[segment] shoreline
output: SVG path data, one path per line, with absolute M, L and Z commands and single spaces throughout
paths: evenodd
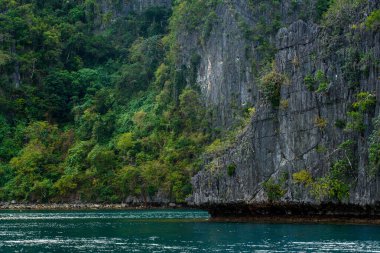
M 349 225 L 380 225 L 380 218 L 374 218 L 348 217 L 344 217 L 312 216 L 273 216 L 267 215 L 269 216 L 261 216 L 233 217 L 211 217 L 210 220 L 212 222 L 220 222 L 243 223 L 271 224 L 300 224 L 298 225 L 306 224 L 310 224 L 314 225 L 323 224 Z
M 364 205 L 333 203 L 323 203 L 317 204 L 290 202 L 283 202 L 265 203 L 244 203 L 222 204 L 201 205 L 200 208 L 209 212 L 211 221 L 220 222 L 243 222 L 266 223 L 283 223 L 306 224 L 365 224 L 380 225 L 380 206 L 378 203 L 374 205 Z
M 48 211 L 68 211 L 91 210 L 138 210 L 161 209 L 196 209 L 193 207 L 191 207 L 184 204 L 177 204 L 173 203 L 163 204 L 153 203 L 145 205 L 146 204 L 128 204 L 124 203 L 116 204 L 107 204 L 85 203 L 51 203 L 47 204 L 27 203 L 0 203 L 0 211 L 12 210 L 17 211 L 21 210 Z
M 291 212 L 283 206 L 280 209 L 278 205 L 248 205 L 235 205 L 207 206 L 209 207 L 183 204 L 167 203 L 129 204 L 125 203 L 113 204 L 85 203 L 46 203 L 42 204 L 34 203 L 10 203 L 4 202 L 0 204 L 0 211 L 75 211 L 118 210 L 135 210 L 190 209 L 207 211 L 210 215 L 209 222 L 253 223 L 264 224 L 332 224 L 375 225 L 380 225 L 380 215 L 364 215 L 360 212 L 340 213 L 339 207 L 335 213 L 331 213 L 333 205 L 327 208 L 323 205 L 324 212 L 310 212 L 310 208 L 303 209 L 307 206 L 301 205 L 303 212 L 301 213 L 294 212 L 294 205 Z M 279 213 L 279 209 L 285 212 L 286 213 Z

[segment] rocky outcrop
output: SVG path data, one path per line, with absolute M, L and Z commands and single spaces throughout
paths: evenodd
M 280 98 L 281 106 L 276 109 L 264 100 L 247 58 L 258 62 L 255 46 L 248 44 L 239 34 L 237 25 L 233 23 L 227 6 L 219 7 L 220 25 L 213 30 L 203 52 L 198 74 L 198 80 L 207 103 L 215 105 L 222 123 L 233 121 L 232 101 L 237 101 L 240 108 L 247 104 L 256 108 L 256 112 L 242 132 L 236 137 L 235 144 L 221 154 L 214 154 L 207 158 L 204 167 L 192 180 L 194 192 L 192 198 L 188 200 L 196 205 L 216 209 L 221 206 L 232 205 L 250 205 L 254 206 L 258 203 L 269 203 L 268 190 L 264 186 L 269 179 L 282 194 L 276 201 L 283 203 L 300 203 L 314 205 L 324 201 L 363 206 L 379 204 L 380 198 L 380 176 L 368 174 L 368 139 L 372 130 L 372 119 L 380 113 L 380 99 L 377 100 L 376 105 L 364 115 L 365 131 L 360 133 L 339 128 L 337 122 L 346 122 L 350 120 L 348 113 L 356 99 L 356 94 L 361 91 L 373 94 L 380 98 L 380 66 L 376 61 L 368 61 L 362 66 L 362 70 L 352 70 L 357 61 L 351 62 L 350 53 L 356 50 L 374 59 L 380 59 L 380 33 L 360 28 L 360 24 L 370 11 L 380 7 L 376 1 L 368 1 L 351 18 L 352 25 L 358 24 L 359 28 L 345 24 L 346 28 L 338 32 L 327 25 L 319 26 L 309 19 L 295 20 L 296 15 L 282 16 L 283 23 L 290 23 L 280 29 L 272 42 L 276 44 L 275 71 L 285 76 L 288 81 L 281 86 Z M 292 175 L 302 170 L 307 171 L 314 180 L 325 177 L 329 174 L 334 163 L 345 155 L 339 145 L 348 140 L 351 142 L 355 163 L 348 177 L 349 193 L 348 197 L 342 199 L 320 198 L 311 193 L 310 185 L 295 182 Z M 305 84 L 305 78 L 315 76 L 322 72 L 327 85 L 322 91 L 316 91 L 318 87 L 312 89 Z M 355 71 L 359 74 L 353 86 L 349 84 Z M 249 51 L 252 57 L 245 57 L 243 50 L 247 48 L 254 47 Z M 287 13 L 284 2 L 280 13 Z M 229 173 L 227 168 L 233 166 L 233 173 Z M 251 24 L 256 24 L 253 16 Z M 250 15 L 242 11 L 243 16 Z M 246 1 L 239 1 L 238 6 Z
M 291 3 L 295 1 L 286 0 L 277 2 L 261 0 L 253 4 L 252 1 L 244 0 L 231 1 L 223 0 L 211 11 L 215 12 L 216 18 L 209 32 L 205 35 L 204 31 L 182 31 L 179 36 L 180 57 L 179 58 L 183 65 L 190 67 L 191 58 L 194 54 L 200 56 L 196 81 L 200 88 L 206 104 L 210 112 L 214 126 L 223 129 L 229 129 L 236 124 L 244 108 L 252 106 L 258 102 L 261 96 L 258 87 L 258 80 L 264 59 L 271 53 L 277 31 L 278 24 L 289 25 L 305 15 L 312 20 L 315 15 L 314 7 L 316 0 L 310 0 L 307 4 L 301 1 L 295 6 Z

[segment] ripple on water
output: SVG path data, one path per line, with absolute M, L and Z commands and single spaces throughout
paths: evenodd
M 156 211 L 126 211 L 62 212 L 0 212 L 0 252 L 145 252 L 308 252 L 380 252 L 380 227 L 374 226 L 299 225 L 224 223 L 203 222 L 209 217 L 206 212 L 179 210 L 180 211 L 158 210 Z
M 212 248 L 207 247 L 203 248 L 195 245 L 180 245 L 176 246 L 157 243 L 137 242 L 130 242 L 116 238 L 111 238 L 103 239 L 99 238 L 95 239 L 64 239 L 44 239 L 22 240 L 15 240 L 5 241 L 0 244 L 1 248 L 5 247 L 12 248 L 21 245 L 24 247 L 49 249 L 55 252 L 60 252 L 60 250 L 65 250 L 68 252 L 112 252 L 116 250 L 119 252 L 125 251 L 132 252 L 213 252 L 252 252 L 253 249 L 256 252 L 341 252 L 379 252 L 379 250 L 371 250 L 371 247 L 367 247 L 373 243 L 368 241 L 366 247 L 354 246 L 356 243 L 328 243 L 329 247 L 325 247 L 324 243 L 316 244 L 310 247 L 309 243 L 295 243 L 297 247 L 291 247 L 291 245 L 283 245 L 285 248 L 274 248 L 273 245 L 245 244 L 240 244 L 218 245 Z

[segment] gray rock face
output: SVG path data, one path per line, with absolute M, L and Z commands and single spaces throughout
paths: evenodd
M 275 3 L 268 1 L 259 1 L 253 4 L 246 0 L 223 0 L 214 10 L 217 17 L 208 36 L 204 36 L 199 32 L 183 31 L 178 38 L 182 64 L 189 67 L 191 55 L 196 54 L 202 56 L 199 64 L 196 81 L 200 88 L 213 118 L 212 122 L 217 127 L 224 129 L 230 129 L 236 122 L 243 109 L 256 104 L 260 98 L 257 80 L 261 66 L 260 61 L 263 57 L 263 44 L 273 42 L 277 31 L 271 27 L 276 27 L 277 21 L 289 25 L 299 19 L 300 15 L 314 15 L 313 11 L 316 0 L 311 0 L 306 3 L 299 1 L 299 7 L 294 7 L 291 0 L 282 1 Z M 265 42 L 261 41 L 264 37 Z
M 144 205 L 153 206 L 157 206 L 168 205 L 170 202 L 170 197 L 168 194 L 161 191 L 158 191 L 154 196 L 150 197 L 151 196 L 146 196 L 145 198 L 142 196 L 136 197 L 132 196 L 128 196 L 127 198 L 123 200 L 123 203 L 125 203 L 131 206 L 137 206 Z
M 242 106 L 251 104 L 254 97 L 249 94 L 254 90 L 253 81 L 253 74 L 251 68 L 251 64 L 248 60 L 245 52 L 247 44 L 239 27 L 234 17 L 236 10 L 220 5 L 216 11 L 219 18 L 218 29 L 213 29 L 206 44 L 200 47 L 199 53 L 202 57 L 198 72 L 197 81 L 200 85 L 202 93 L 206 99 L 208 107 L 214 109 L 214 120 L 223 127 L 227 127 L 233 123 L 233 116 Z
M 242 36 L 237 24 L 233 19 L 232 10 L 242 14 L 252 25 L 256 24 L 255 17 L 249 16 L 244 5 L 247 1 L 236 1 L 233 8 L 227 4 L 218 7 L 218 26 L 214 28 L 206 44 L 200 49 L 202 57 L 197 79 L 209 107 L 216 107 L 218 124 L 226 126 L 234 121 L 233 101 L 237 102 L 239 109 L 246 104 L 254 106 L 256 111 L 250 122 L 236 138 L 234 145 L 221 154 L 215 154 L 206 159 L 204 168 L 192 180 L 194 192 L 189 202 L 198 205 L 214 205 L 243 203 L 247 204 L 268 202 L 268 195 L 263 186 L 269 178 L 276 182 L 282 181 L 283 195 L 279 201 L 316 204 L 320 201 L 311 195 L 307 186 L 295 183 L 291 175 L 305 169 L 310 172 L 313 178 L 320 178 L 328 174 L 334 162 L 343 156 L 339 146 L 343 141 L 352 140 L 356 160 L 355 171 L 351 174 L 349 198 L 344 200 L 347 204 L 374 205 L 380 201 L 380 177 L 368 175 L 368 138 L 372 130 L 371 119 L 380 113 L 380 65 L 374 61 L 367 62 L 366 71 L 360 73 L 358 86 L 354 88 L 347 83 L 346 68 L 351 66 L 347 55 L 353 49 L 358 49 L 376 59 L 380 59 L 380 33 L 363 29 L 345 31 L 338 35 L 332 35 L 328 28 L 319 26 L 310 21 L 297 20 L 297 16 L 286 15 L 288 6 L 286 0 L 281 5 L 282 21 L 288 26 L 280 29 L 274 39 L 276 47 L 275 63 L 277 71 L 287 77 L 288 82 L 281 87 L 281 108 L 274 108 L 262 98 L 257 82 L 252 73 L 252 60 L 256 59 L 255 45 L 251 45 Z M 335 126 L 335 122 L 349 120 L 347 115 L 358 91 L 367 91 L 377 96 L 376 108 L 364 116 L 366 129 L 362 134 L 345 131 Z M 328 85 L 327 89 L 322 92 L 310 91 L 305 84 L 305 76 L 314 76 L 319 71 L 324 72 Z M 360 23 L 370 10 L 380 7 L 378 1 L 369 1 L 365 9 L 352 18 L 352 24 Z M 236 169 L 232 175 L 228 175 L 227 169 L 232 164 Z M 244 51 L 247 47 L 253 50 L 248 50 L 253 58 L 247 58 Z M 323 124 L 317 124 L 322 119 Z M 344 41 L 340 45 L 337 41 Z

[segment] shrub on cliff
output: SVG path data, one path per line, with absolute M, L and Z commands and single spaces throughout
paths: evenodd
M 271 202 L 280 200 L 285 194 L 286 192 L 282 187 L 280 183 L 277 183 L 273 180 L 275 179 L 270 178 L 270 179 L 263 183 L 263 188 L 265 192 L 267 195 L 269 201 Z
M 232 163 L 228 165 L 227 168 L 227 173 L 230 177 L 234 175 L 236 170 L 236 165 L 233 163 Z
M 368 29 L 372 30 L 376 30 L 380 28 L 380 9 L 375 11 L 374 11 L 367 17 L 365 21 L 365 25 Z
M 305 184 L 307 186 L 311 185 L 313 183 L 313 179 L 311 173 L 308 171 L 304 169 L 305 170 L 302 170 L 293 174 L 293 179 L 296 183 Z
M 260 85 L 261 91 L 262 91 L 265 98 L 271 103 L 273 107 L 279 107 L 280 103 L 281 95 L 281 86 L 287 83 L 287 77 L 281 73 L 277 72 L 276 70 L 274 65 L 273 64 L 272 70 L 263 76 L 260 81 Z
M 374 129 L 369 139 L 370 146 L 369 149 L 370 172 L 370 176 L 375 176 L 380 170 L 380 116 L 378 116 L 378 117 L 374 119 Z
M 346 131 L 355 131 L 361 133 L 363 133 L 367 127 L 364 121 L 365 119 L 365 115 L 372 111 L 375 107 L 376 103 L 376 96 L 369 92 L 361 92 L 356 95 L 356 101 L 352 104 L 351 108 L 352 108 L 347 114 L 349 118 L 349 119 L 348 123 L 346 127 Z

